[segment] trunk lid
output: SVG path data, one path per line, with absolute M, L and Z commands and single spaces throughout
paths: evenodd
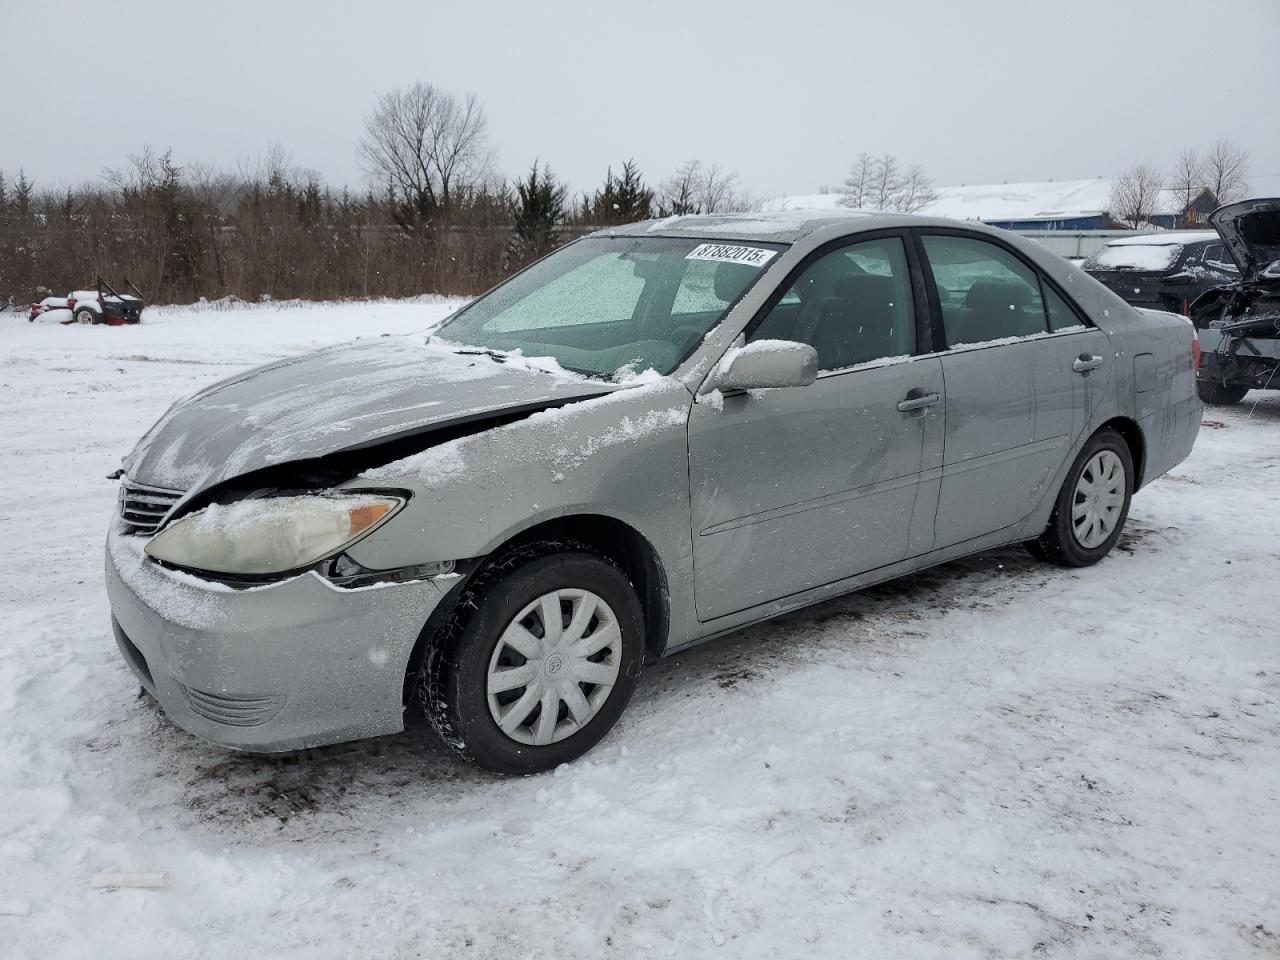
M 1270 265 L 1280 260 L 1280 198 L 1265 198 L 1240 201 L 1220 207 L 1210 215 L 1209 222 L 1219 233 L 1232 257 L 1240 268 L 1244 280 L 1255 280 Z

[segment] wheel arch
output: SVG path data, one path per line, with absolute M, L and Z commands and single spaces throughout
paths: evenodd
M 618 563 L 635 585 L 644 615 L 646 651 L 655 656 L 661 655 L 666 645 L 669 622 L 669 596 L 666 574 L 656 550 L 646 537 L 625 521 L 609 515 L 584 513 L 567 515 L 543 521 L 515 534 L 490 555 L 496 555 L 516 545 L 546 539 L 568 538 L 582 542 Z
M 1135 420 L 1122 416 L 1116 416 L 1103 423 L 1093 433 L 1106 429 L 1110 429 L 1120 434 L 1127 444 L 1134 465 L 1135 481 L 1133 488 L 1135 492 L 1145 483 L 1144 475 L 1146 463 L 1147 443 L 1141 427 Z
M 405 703 L 409 702 L 415 680 L 432 637 L 451 620 L 457 602 L 471 576 L 492 560 L 521 545 L 542 540 L 567 539 L 579 541 L 616 562 L 625 572 L 636 588 L 644 618 L 646 654 L 656 657 L 664 652 L 669 632 L 670 608 L 666 573 L 656 550 L 646 537 L 625 521 L 603 514 L 582 513 L 565 515 L 545 520 L 519 531 L 498 545 L 464 578 L 458 581 L 433 611 L 420 633 L 406 666 L 405 685 Z

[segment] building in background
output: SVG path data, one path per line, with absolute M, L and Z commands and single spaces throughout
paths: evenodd
M 966 185 L 936 188 L 937 199 L 920 210 L 921 214 L 959 220 L 975 220 L 1006 229 L 1021 231 L 1088 231 L 1117 229 L 1109 211 L 1113 180 L 1105 178 L 987 185 Z M 1218 202 L 1210 190 L 1204 189 L 1185 208 L 1173 191 L 1165 189 L 1150 222 L 1154 229 L 1178 229 L 1203 224 Z M 843 194 L 829 193 L 776 198 L 763 204 L 765 210 L 834 209 L 843 206 Z

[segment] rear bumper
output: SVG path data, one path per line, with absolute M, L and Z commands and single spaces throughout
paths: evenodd
M 1228 338 L 1212 328 L 1199 330 L 1202 347 L 1202 356 L 1196 379 L 1202 382 L 1240 386 L 1252 389 L 1280 388 L 1280 338 L 1242 337 Z
M 1143 419 L 1140 424 L 1147 446 L 1147 461 L 1138 489 L 1167 472 L 1190 456 L 1200 430 L 1204 406 L 1198 396 L 1194 395 L 1171 405 L 1164 410 Z
M 234 590 L 165 571 L 143 555 L 142 538 L 123 535 L 113 527 L 107 545 L 106 580 L 117 644 L 129 667 L 177 726 L 204 739 L 230 748 L 266 752 L 290 750 L 397 732 L 403 728 L 403 691 L 406 666 L 422 627 L 446 589 L 432 580 L 354 590 L 339 589 L 312 573 L 263 588 Z

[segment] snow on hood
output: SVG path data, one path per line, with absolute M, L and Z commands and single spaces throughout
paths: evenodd
M 214 385 L 173 406 L 142 439 L 123 465 L 130 478 L 140 483 L 193 492 L 260 468 L 374 444 L 460 420 L 474 419 L 512 409 L 534 408 L 607 393 L 619 386 L 560 372 L 548 372 L 541 361 L 510 356 L 501 358 L 426 341 L 419 335 L 381 338 L 341 345 L 250 370 Z

